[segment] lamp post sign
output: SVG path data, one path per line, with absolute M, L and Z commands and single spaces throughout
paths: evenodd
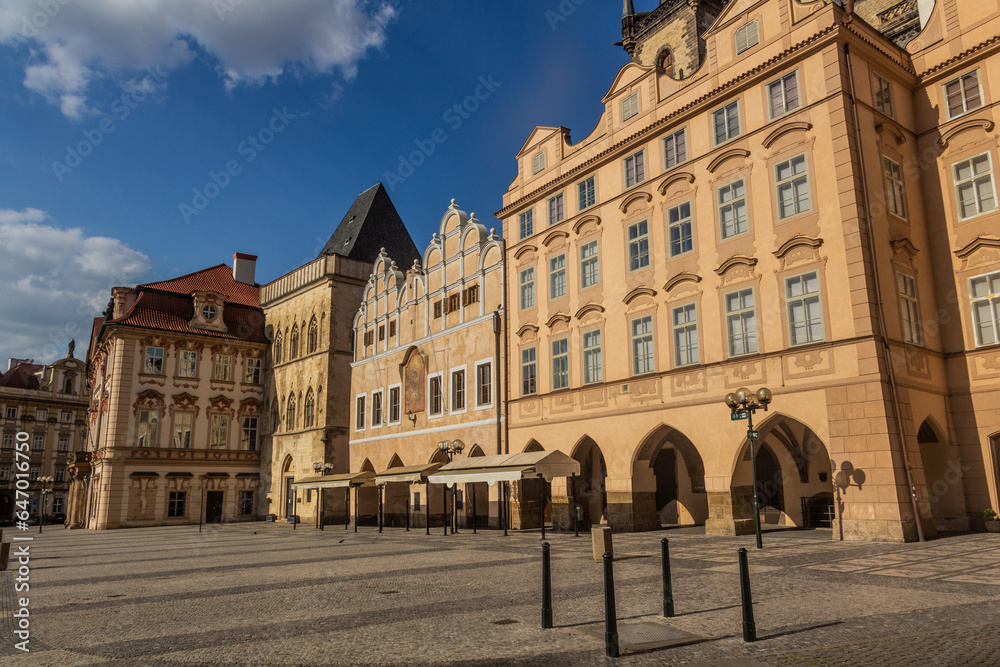
M 755 452 L 756 448 L 755 444 L 759 437 L 759 431 L 754 430 L 752 416 L 758 409 L 768 411 L 768 406 L 773 399 L 772 393 L 768 388 L 763 387 L 754 392 L 741 387 L 734 393 L 727 394 L 724 401 L 731 410 L 731 420 L 736 421 L 746 419 L 748 422 L 747 437 L 749 444 L 751 456 L 753 509 L 756 540 L 757 549 L 762 549 L 762 541 Z

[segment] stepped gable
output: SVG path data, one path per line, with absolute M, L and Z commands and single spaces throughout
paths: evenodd
M 383 185 L 379 182 L 358 196 L 318 256 L 333 254 L 374 264 L 382 249 L 401 266 L 409 266 L 421 256 Z

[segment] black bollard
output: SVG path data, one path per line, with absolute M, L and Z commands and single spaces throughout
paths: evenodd
M 383 486 L 379 484 L 378 489 L 378 532 L 381 533 L 383 532 Z
M 743 618 L 743 636 L 745 642 L 752 642 L 756 641 L 756 629 L 755 625 L 747 559 L 747 550 L 743 548 L 738 549 L 739 559 L 741 591 Z
M 345 530 L 348 530 L 350 526 L 350 485 L 345 488 Z
M 668 541 L 666 538 L 661 538 L 661 545 L 663 584 L 663 617 L 669 618 L 674 616 L 674 604 L 672 592 L 672 585 L 670 571 Z
M 619 640 L 616 615 L 614 591 L 613 568 L 613 558 L 610 552 L 603 553 L 604 571 L 606 630 L 605 634 L 606 642 L 606 656 L 611 657 L 619 657 Z
M 552 606 L 551 579 L 550 554 L 550 546 L 548 542 L 543 542 L 542 548 L 542 629 L 549 629 L 553 627 Z
M 410 532 L 410 507 L 409 486 L 408 489 L 408 496 L 407 494 L 405 509 L 406 507 L 406 517 L 405 528 L 406 532 Z

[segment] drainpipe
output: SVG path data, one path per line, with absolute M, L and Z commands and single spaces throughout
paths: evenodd
M 844 43 L 844 50 L 849 82 L 855 134 L 859 158 L 865 213 L 865 221 L 868 227 L 867 244 L 871 260 L 876 304 L 878 314 L 879 336 L 887 366 L 887 375 L 904 467 L 911 494 L 911 502 L 919 542 L 925 541 L 917 499 L 911 466 L 905 440 L 905 434 L 898 394 L 898 390 L 885 322 L 885 312 L 879 278 L 877 257 L 867 180 L 853 72 L 850 55 L 849 44 Z M 848 1 L 849 18 L 853 20 L 853 1 Z
M 509 412 L 509 397 L 510 393 L 509 370 L 510 361 L 509 356 L 510 344 L 508 284 L 506 269 L 506 241 L 504 237 L 500 239 L 502 254 L 501 258 L 503 291 L 503 325 L 504 351 L 503 412 L 507 418 L 503 423 L 503 451 L 500 451 L 500 445 L 498 441 L 498 453 L 509 453 L 509 429 L 510 425 Z

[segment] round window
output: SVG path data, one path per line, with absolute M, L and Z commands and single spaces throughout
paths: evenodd
M 215 307 L 211 305 L 207 305 L 203 307 L 202 312 L 203 318 L 207 320 L 212 320 L 216 317 L 217 311 Z

